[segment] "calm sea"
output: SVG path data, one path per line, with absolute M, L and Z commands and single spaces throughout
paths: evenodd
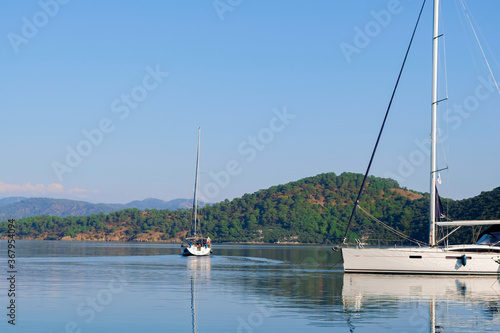
M 15 298 L 8 296 L 10 285 L 7 263 L 7 241 L 0 241 L 0 332 L 106 332 L 397 332 L 498 332 L 500 328 L 500 285 L 497 277 L 441 277 L 343 274 L 339 255 L 327 247 L 306 246 L 214 245 L 214 254 L 210 257 L 181 257 L 179 245 L 128 243 L 76 242 L 44 241 L 16 241 Z M 15 326 L 8 323 L 10 299 L 15 299 Z

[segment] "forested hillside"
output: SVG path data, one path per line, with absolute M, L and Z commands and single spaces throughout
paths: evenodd
M 232 201 L 228 200 L 199 209 L 202 231 L 216 242 L 312 243 L 338 243 L 342 237 L 363 177 L 359 174 L 345 173 L 338 175 L 326 173 L 245 195 Z M 191 228 L 191 212 L 187 209 L 175 210 L 150 210 L 126 209 L 120 211 L 83 217 L 62 217 L 41 216 L 25 218 L 17 221 L 17 237 L 25 239 L 103 240 L 114 241 L 161 241 L 178 242 Z M 360 206 L 382 221 L 414 238 L 426 241 L 428 230 L 428 196 L 402 189 L 395 180 L 370 177 Z M 449 215 L 458 219 L 471 218 L 500 218 L 500 188 L 467 200 L 445 202 Z M 348 236 L 349 241 L 359 238 L 364 242 L 375 244 L 381 243 L 388 244 L 399 239 L 364 214 L 359 212 Z M 462 232 L 453 237 L 470 238 L 470 234 Z M 5 223 L 0 226 L 0 233 L 5 234 Z M 489 207 L 481 210 L 481 205 Z
M 483 220 L 500 219 L 500 187 L 499 187 L 487 192 L 483 192 L 477 196 L 472 198 L 457 201 L 449 200 L 443 200 L 443 204 L 444 212 L 448 220 Z M 476 241 L 481 231 L 489 226 L 475 226 L 473 227 L 463 227 L 450 237 L 450 241 L 451 243 L 459 241 L 466 242 Z M 447 231 L 451 231 L 450 227 Z

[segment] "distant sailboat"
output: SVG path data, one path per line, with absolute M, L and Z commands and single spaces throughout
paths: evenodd
M 493 227 L 487 230 L 480 238 L 476 244 L 458 245 L 452 245 L 443 247 L 437 246 L 460 226 L 489 225 L 500 224 L 500 220 L 478 221 L 450 221 L 442 222 L 438 220 L 442 217 L 442 209 L 436 187 L 437 173 L 437 126 L 438 91 L 437 85 L 438 71 L 438 48 L 440 36 L 439 29 L 439 18 L 440 0 L 434 0 L 434 28 L 432 78 L 432 99 L 431 146 L 430 193 L 429 246 L 421 246 L 414 248 L 364 248 L 360 245 L 355 248 L 341 247 L 345 272 L 379 273 L 428 274 L 460 274 L 464 275 L 481 274 L 500 274 L 500 229 Z M 455 226 L 458 227 L 440 240 L 436 240 L 436 226 Z M 365 183 L 363 182 L 350 219 L 354 216 Z
M 184 242 L 181 246 L 183 249 L 181 254 L 185 255 L 203 256 L 212 254 L 211 241 L 209 237 L 204 237 L 201 233 L 200 223 L 198 219 L 197 213 L 198 189 L 199 165 L 200 149 L 200 140 L 201 128 L 199 128 L 198 139 L 198 144 L 196 166 L 196 171 L 194 192 L 193 207 L 193 223 L 190 237 L 185 238 Z

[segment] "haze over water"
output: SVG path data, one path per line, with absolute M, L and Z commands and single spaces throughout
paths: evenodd
M 327 247 L 306 246 L 214 245 L 214 254 L 210 257 L 181 257 L 179 245 L 158 244 L 42 241 L 18 241 L 17 306 L 16 326 L 8 325 L 6 317 L 7 289 L 3 281 L 0 287 L 0 300 L 4 307 L 0 331 L 39 332 L 305 332 L 434 332 L 458 332 L 497 332 L 499 322 L 499 287 L 498 277 L 447 277 L 343 274 L 339 255 Z M 6 241 L 0 241 L 0 246 L 6 246 Z M 430 324 L 433 316 L 436 324 Z

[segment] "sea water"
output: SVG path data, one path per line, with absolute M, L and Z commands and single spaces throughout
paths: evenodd
M 0 253 L 5 253 L 0 260 L 0 332 L 107 332 L 371 332 L 497 332 L 500 322 L 500 285 L 497 277 L 471 277 L 344 274 L 339 254 L 327 246 L 257 245 L 225 245 L 213 244 L 214 255 L 207 257 L 182 257 L 178 244 L 38 241 L 16 241 L 15 296 L 9 296 L 10 283 L 6 241 L 0 241 Z M 15 326 L 10 318 L 8 307 L 13 298 L 15 305 Z

